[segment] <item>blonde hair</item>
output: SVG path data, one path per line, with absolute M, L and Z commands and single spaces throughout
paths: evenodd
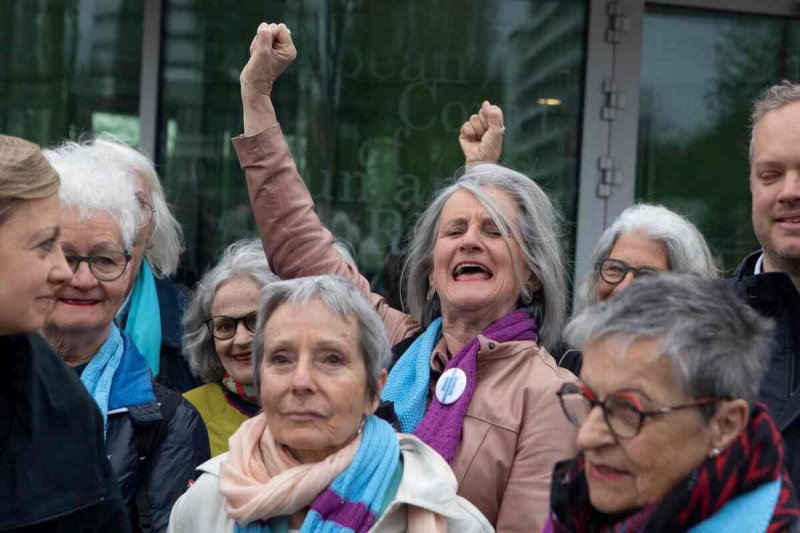
M 11 209 L 21 201 L 48 197 L 58 192 L 60 184 L 59 175 L 43 155 L 40 146 L 20 138 L 0 134 L 0 225 Z

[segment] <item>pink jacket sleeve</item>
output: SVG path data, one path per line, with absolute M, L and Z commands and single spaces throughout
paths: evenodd
M 367 295 L 384 322 L 390 343 L 394 345 L 418 330 L 420 325 L 410 316 L 390 307 L 381 296 L 371 293 L 368 281 L 360 274 L 355 266 L 347 263 L 333 245 L 333 235 L 323 226 L 314 209 L 314 203 L 306 186 L 298 172 L 279 124 L 276 124 L 257 134 L 234 138 L 233 143 L 241 166 L 245 172 L 250 201 L 262 242 L 272 270 L 280 279 L 286 279 L 327 274 L 337 274 L 351 281 Z
M 550 511 L 550 493 L 553 468 L 556 462 L 575 456 L 575 440 L 576 430 L 563 415 L 556 393 L 564 382 L 559 381 L 552 384 L 541 396 L 526 416 L 526 422 L 521 430 L 511 472 L 500 509 L 496 526 L 497 531 L 519 532 L 528 531 L 538 531 L 546 524 Z M 565 375 L 570 373 L 562 370 Z

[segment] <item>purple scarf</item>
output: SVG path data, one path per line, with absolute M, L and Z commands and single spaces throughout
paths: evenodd
M 467 376 L 466 388 L 460 398 L 450 405 L 444 405 L 437 398 L 435 393 L 422 420 L 415 430 L 413 434 L 440 453 L 448 463 L 452 464 L 461 436 L 464 417 L 474 392 L 477 373 L 477 353 L 481 346 L 477 336 L 467 343 L 449 362 L 443 371 L 459 367 Z M 524 311 L 517 309 L 490 325 L 481 335 L 499 343 L 504 343 L 509 341 L 538 340 L 536 321 Z

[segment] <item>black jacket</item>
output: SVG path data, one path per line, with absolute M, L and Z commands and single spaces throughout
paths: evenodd
M 207 431 L 199 414 L 189 402 L 180 397 L 176 408 L 163 427 L 157 427 L 157 436 L 151 452 L 145 461 L 140 461 L 138 433 L 153 425 L 163 425 L 164 420 L 156 398 L 168 394 L 180 394 L 174 391 L 154 390 L 164 387 L 152 382 L 148 365 L 126 333 L 121 332 L 124 343 L 124 354 L 112 382 L 108 413 L 106 442 L 108 456 L 117 475 L 122 496 L 127 508 L 133 531 L 139 530 L 139 513 L 136 498 L 140 486 L 144 488 L 147 498 L 152 533 L 166 531 L 172 506 L 187 488 L 197 466 L 211 458 Z
M 73 371 L 67 367 L 38 334 L 0 336 L 0 355 L 4 362 L 0 378 L 0 531 L 51 532 L 129 532 L 128 521 L 114 474 L 107 457 L 103 436 L 103 421 L 95 403 Z
M 777 327 L 771 342 L 771 354 L 769 366 L 760 390 L 760 400 L 765 403 L 772 413 L 786 443 L 785 464 L 795 486 L 800 486 L 800 392 L 800 346 L 797 339 L 800 334 L 800 294 L 789 276 L 781 271 L 753 275 L 754 269 L 761 252 L 750 254 L 738 267 L 733 277 L 726 280 L 728 289 L 747 302 L 758 312 L 775 320 Z

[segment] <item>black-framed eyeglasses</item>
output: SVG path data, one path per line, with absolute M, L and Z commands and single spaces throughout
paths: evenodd
M 632 270 L 634 274 L 634 278 L 657 275 L 660 271 L 653 267 L 645 266 L 638 268 L 633 267 L 620 260 L 607 258 L 597 264 L 600 275 L 604 282 L 614 285 L 619 284 Z
M 142 221 L 139 226 L 140 229 L 147 227 L 153 220 L 155 216 L 155 210 L 153 206 L 147 202 L 139 200 L 139 204 L 143 215 Z
M 592 409 L 597 405 L 601 408 L 606 424 L 617 439 L 627 439 L 635 437 L 640 431 L 646 418 L 668 414 L 674 411 L 703 406 L 718 401 L 713 397 L 702 398 L 693 403 L 664 407 L 653 410 L 643 410 L 638 400 L 634 395 L 626 393 L 617 393 L 607 396 L 604 401 L 599 401 L 587 386 L 580 384 L 567 383 L 563 385 L 557 394 L 563 411 L 568 420 L 578 428 L 584 423 Z
M 92 275 L 99 281 L 111 282 L 117 279 L 123 275 L 132 255 L 119 251 L 106 251 L 95 254 L 86 256 L 65 253 L 65 258 L 73 273 L 77 273 L 81 263 L 86 262 Z
M 258 317 L 257 310 L 241 317 L 217 316 L 208 319 L 205 323 L 212 335 L 219 340 L 227 340 L 234 337 L 238 328 L 239 323 L 244 323 L 245 328 L 252 333 L 255 333 Z

